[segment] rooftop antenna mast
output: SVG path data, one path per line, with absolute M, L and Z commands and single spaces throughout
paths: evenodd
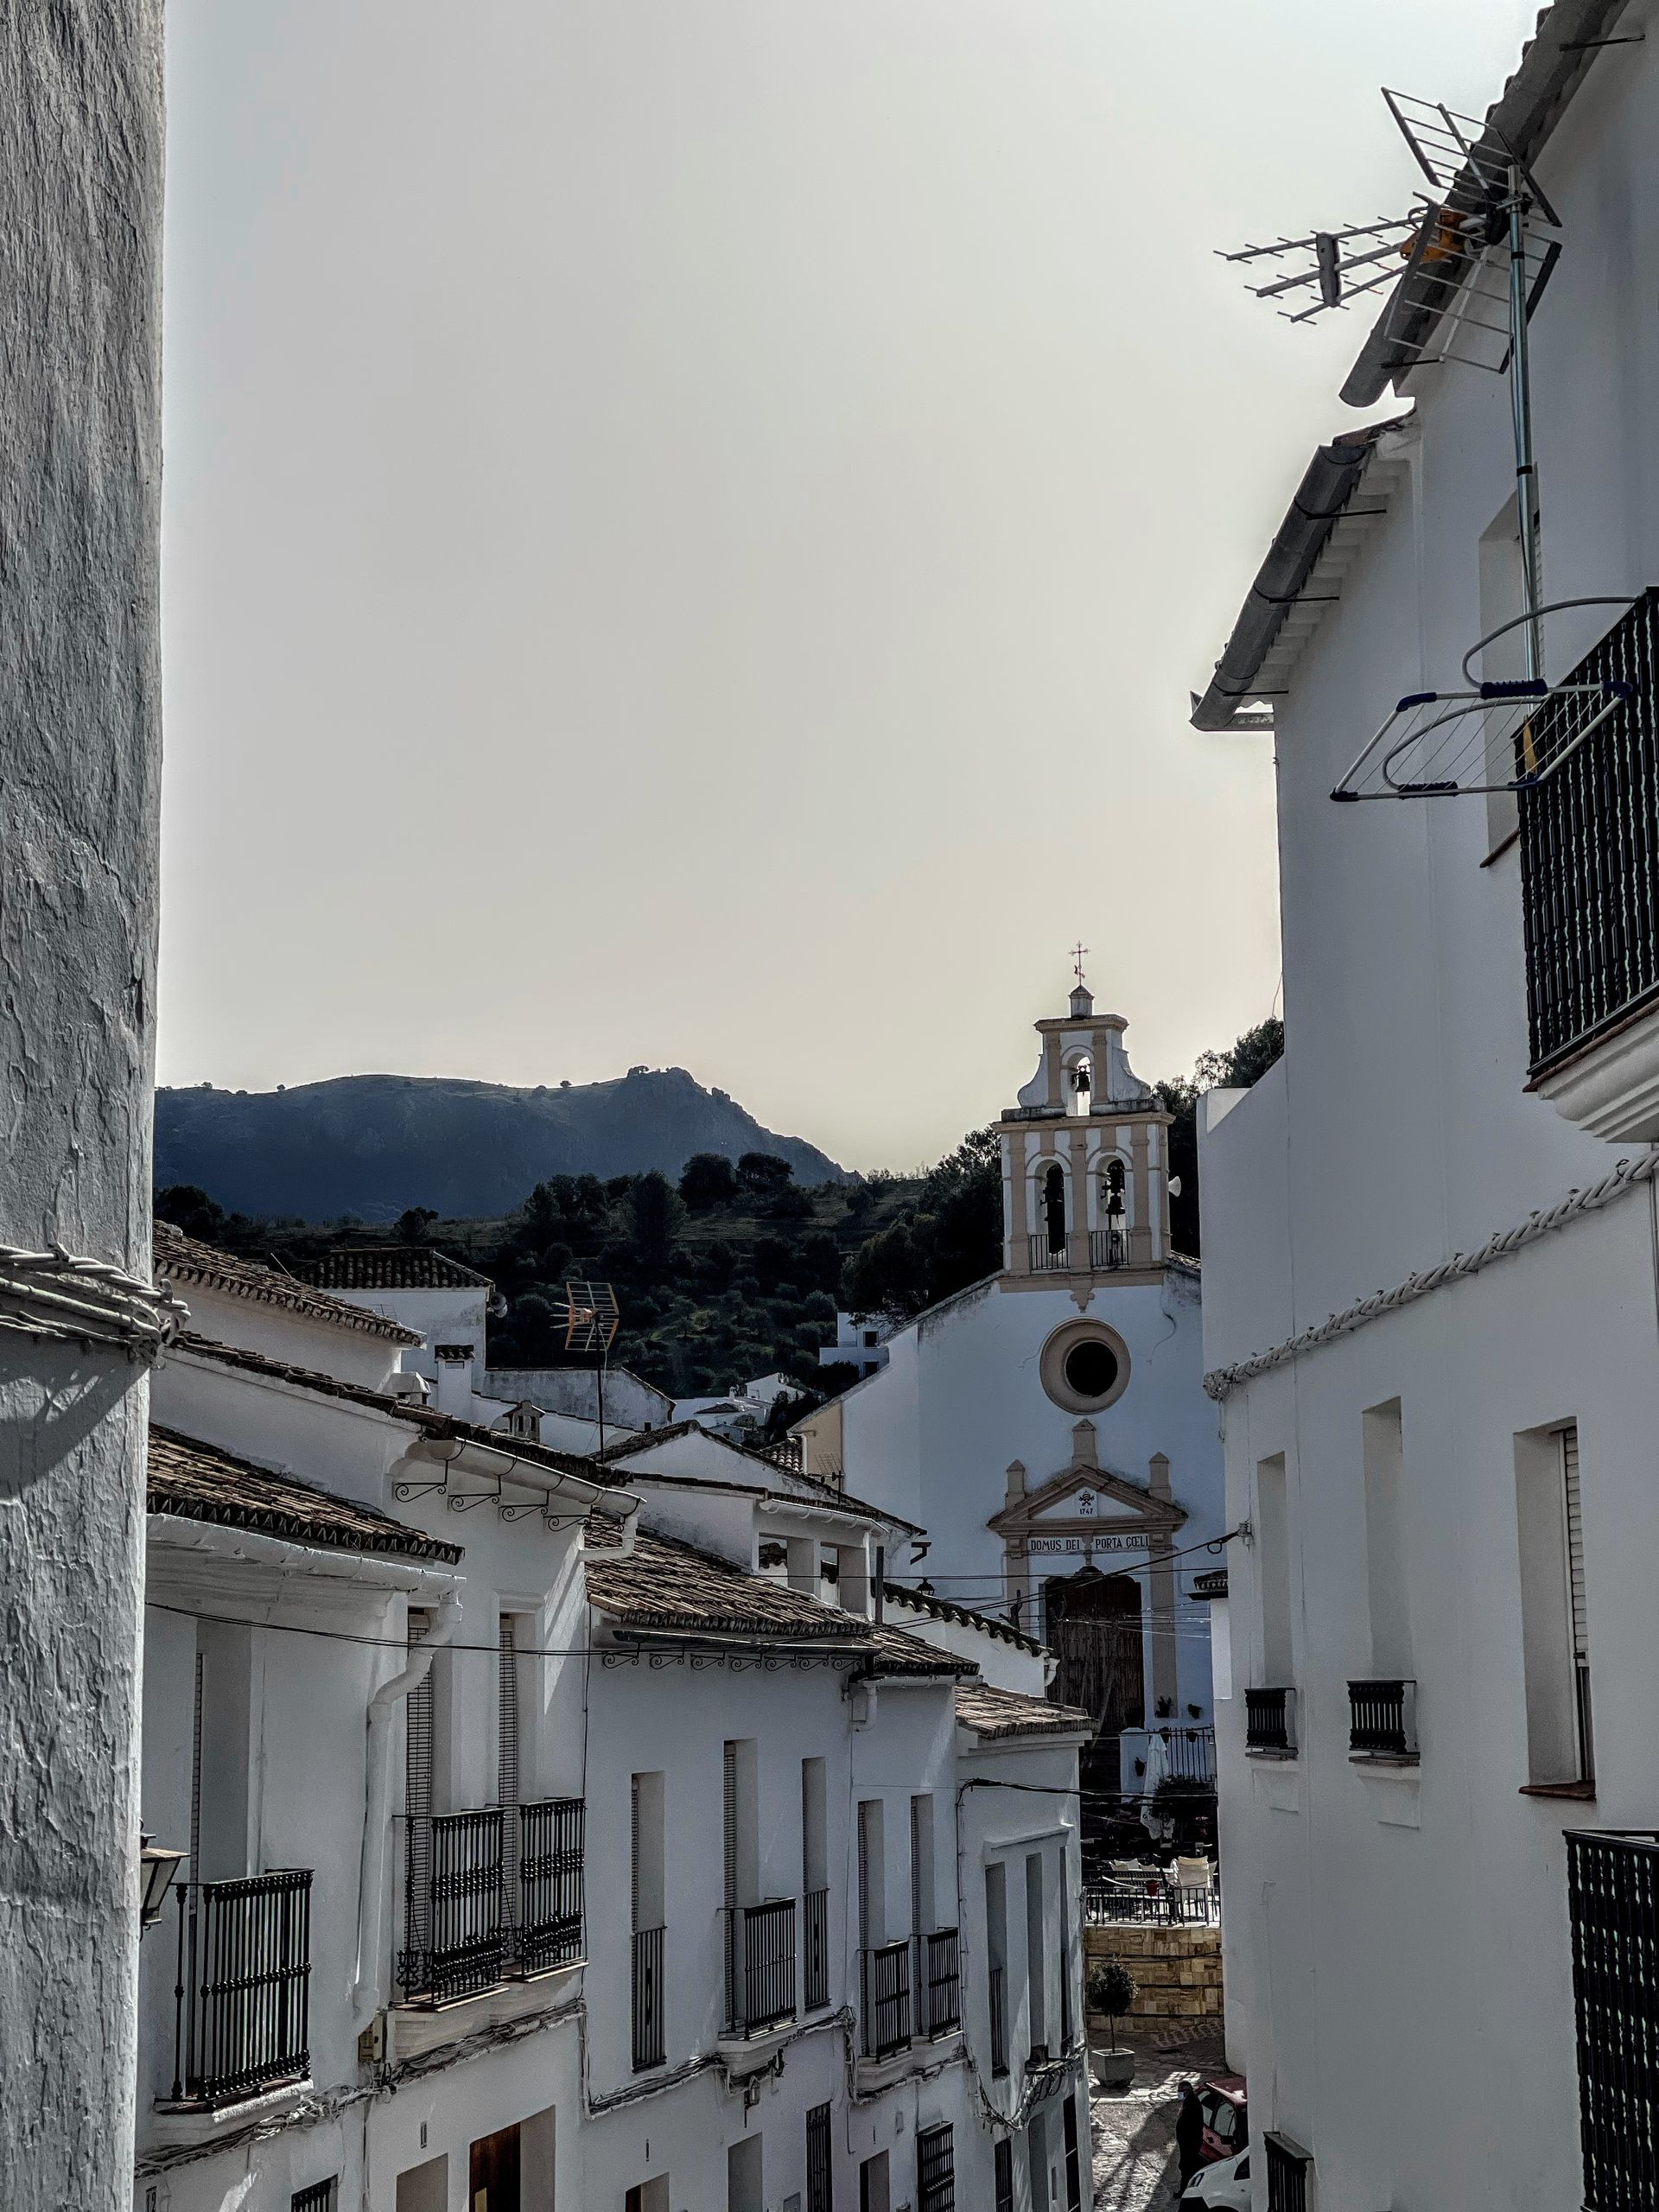
M 1401 700 L 1332 794 L 1338 798 L 1426 797 L 1529 788 L 1553 772 L 1630 696 L 1629 684 L 1550 683 L 1546 666 L 1542 618 L 1559 609 L 1541 604 L 1537 473 L 1531 389 L 1529 326 L 1562 249 L 1561 221 L 1520 153 L 1494 122 L 1461 116 L 1443 105 L 1384 89 L 1382 97 L 1422 176 L 1420 191 L 1401 215 L 1223 253 L 1223 260 L 1250 265 L 1281 264 L 1284 271 L 1250 289 L 1301 324 L 1391 285 L 1380 328 L 1396 375 L 1424 364 L 1459 363 L 1506 377 L 1510 390 L 1522 612 L 1471 645 L 1462 664 L 1466 690 L 1413 693 Z M 1471 667 L 1478 653 L 1517 632 L 1524 676 L 1495 682 Z M 1560 607 L 1629 602 L 1580 599 L 1558 602 Z
M 564 1282 L 565 1350 L 594 1355 L 597 1381 L 598 1452 L 601 1456 L 605 1449 L 605 1382 L 609 1351 L 620 1328 L 620 1307 L 613 1286 L 608 1282 L 574 1278 Z

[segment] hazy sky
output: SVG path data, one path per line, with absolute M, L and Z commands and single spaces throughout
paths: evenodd
M 1483 109 L 1518 57 L 1526 0 L 285 0 L 278 8 L 170 0 L 165 587 L 167 740 L 162 1080 L 261 1087 L 372 1069 L 543 1084 L 676 1063 L 855 1166 L 914 1164 L 1007 1105 L 1035 1061 L 1030 1022 L 1060 1009 L 1079 932 L 1097 999 L 1126 1014 L 1139 1071 L 1173 1074 L 1270 1011 L 1279 987 L 1271 772 L 1266 741 L 1197 735 L 1185 719 L 1313 444 L 1354 422 L 1334 394 L 1367 321 L 1294 330 L 1247 296 L 1214 247 L 1393 211 L 1413 185 L 1379 83 Z

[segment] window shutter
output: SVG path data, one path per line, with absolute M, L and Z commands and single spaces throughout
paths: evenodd
M 511 1934 L 518 1924 L 521 1861 L 519 1707 L 515 1619 L 504 1613 L 499 1619 L 499 1648 L 498 1760 L 498 1800 L 502 1814 L 501 1883 L 503 1925 Z
M 641 1926 L 639 1891 L 640 1842 L 639 1775 L 631 1776 L 631 1928 L 637 1933 Z
M 1587 1661 L 1587 1627 L 1578 1439 L 1575 1426 L 1560 1433 L 1566 1533 L 1566 1547 L 1573 1656 L 1580 1664 Z

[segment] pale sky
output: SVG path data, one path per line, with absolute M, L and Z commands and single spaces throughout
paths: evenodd
M 1126 1014 L 1137 1071 L 1172 1075 L 1273 1009 L 1279 982 L 1270 755 L 1266 740 L 1198 735 L 1185 720 L 1313 445 L 1357 421 L 1334 396 L 1370 317 L 1294 329 L 1250 297 L 1213 248 L 1394 212 L 1414 185 L 1380 83 L 1483 111 L 1517 60 L 1530 0 L 474 0 L 464 9 L 429 0 L 170 0 L 165 586 L 167 753 L 161 1080 L 257 1088 L 368 1070 L 552 1084 L 676 1063 L 853 1166 L 912 1166 L 1008 1105 L 1035 1060 L 1030 1023 L 1062 1007 L 1079 933 L 1096 1001 Z

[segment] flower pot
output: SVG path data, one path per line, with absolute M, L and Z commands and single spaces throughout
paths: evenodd
M 1096 2087 L 1104 2093 L 1122 2094 L 1128 2088 L 1135 2071 L 1135 2057 L 1133 2050 L 1115 2047 L 1110 2049 L 1092 2048 L 1090 2054 L 1090 2068 Z

